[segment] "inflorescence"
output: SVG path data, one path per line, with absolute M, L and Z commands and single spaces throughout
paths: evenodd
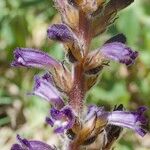
M 54 0 L 55 5 L 61 16 L 62 23 L 52 25 L 48 28 L 47 33 L 48 38 L 62 43 L 65 47 L 66 61 L 61 62 L 57 60 L 40 50 L 29 48 L 16 48 L 14 52 L 14 61 L 12 62 L 12 66 L 19 67 L 33 67 L 46 70 L 46 73 L 42 76 L 35 75 L 35 84 L 33 90 L 30 94 L 38 96 L 44 99 L 53 107 L 50 109 L 49 116 L 46 117 L 46 121 L 50 126 L 54 128 L 54 132 L 60 134 L 65 142 L 61 148 L 65 150 L 79 150 L 83 148 L 90 150 L 91 145 L 95 142 L 99 143 L 95 149 L 110 150 L 115 142 L 119 137 L 124 128 L 128 128 L 133 130 L 143 137 L 147 132 L 141 127 L 146 123 L 146 119 L 143 114 L 146 109 L 144 106 L 140 107 L 134 112 L 126 111 L 121 104 L 117 106 L 111 111 L 106 111 L 104 107 L 99 107 L 95 105 L 87 106 L 85 103 L 85 95 L 97 82 L 99 76 L 104 68 L 109 65 L 110 61 L 115 61 L 124 64 L 128 66 L 134 64 L 139 52 L 133 50 L 126 45 L 126 38 L 123 34 L 119 34 L 106 41 L 101 47 L 91 51 L 90 46 L 91 40 L 105 31 L 116 19 L 117 12 L 123 9 L 132 3 L 134 0 Z M 18 135 L 17 138 L 20 144 L 14 144 L 10 150 L 57 150 L 57 148 L 50 146 L 43 142 L 24 139 Z

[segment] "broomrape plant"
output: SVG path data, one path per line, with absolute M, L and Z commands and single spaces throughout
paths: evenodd
M 119 137 L 124 128 L 128 128 L 133 130 L 143 137 L 147 132 L 141 127 L 147 122 L 143 114 L 146 109 L 145 107 L 140 107 L 134 112 L 125 111 L 123 105 L 118 105 L 111 111 L 106 111 L 104 107 L 99 107 L 95 105 L 86 106 L 85 101 L 85 94 L 97 83 L 99 76 L 104 68 L 109 65 L 110 61 L 115 61 L 129 66 L 133 64 L 138 55 L 138 52 L 133 50 L 126 45 L 126 39 L 123 34 L 119 34 L 113 37 L 104 43 L 102 47 L 91 51 L 90 48 L 90 44 L 93 38 L 104 32 L 116 19 L 117 12 L 123 9 L 132 3 L 134 0 L 54 0 L 55 5 L 61 16 L 62 23 L 58 24 L 54 24 L 48 28 L 47 33 L 48 38 L 62 43 L 64 45 L 67 62 L 60 62 L 42 51 L 30 48 L 16 48 L 14 52 L 14 61 L 12 62 L 12 66 L 19 67 L 33 67 L 46 70 L 47 73 L 42 76 L 35 76 L 35 84 L 32 92 L 30 93 L 33 95 L 39 96 L 47 101 L 52 106 L 49 113 L 49 116 L 46 117 L 46 121 L 50 126 L 54 128 L 54 132 L 60 134 L 63 139 L 63 144 L 60 149 L 67 150 L 79 150 L 83 149 L 90 150 L 109 150 L 113 148 L 113 145 Z M 51 146 L 40 141 L 29 140 L 22 138 L 18 135 L 17 136 L 18 142 L 12 146 L 11 150 L 59 150 L 55 146 Z M 98 143 L 95 146 L 94 143 Z

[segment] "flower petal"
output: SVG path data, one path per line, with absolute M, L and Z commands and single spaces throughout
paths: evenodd
M 50 39 L 59 41 L 63 42 L 67 42 L 72 41 L 70 42 L 74 41 L 74 34 L 68 26 L 64 24 L 54 24 L 48 28 L 47 33 L 47 34 Z
M 51 103 L 53 107 L 60 109 L 61 108 L 64 106 L 64 103 L 58 90 L 53 86 L 52 81 L 52 80 L 48 74 L 45 74 L 43 77 L 35 76 L 35 83 L 33 91 L 31 94 L 41 97 Z
M 123 128 L 119 126 L 109 124 L 109 125 L 106 126 L 105 131 L 106 131 L 107 141 L 105 145 L 105 149 L 108 149 L 109 147 L 113 147 L 112 146 L 116 141 L 116 139 L 117 141 L 120 135 L 123 130 Z M 123 111 L 124 109 L 123 105 L 121 104 L 117 106 L 118 105 L 116 105 L 113 110 L 114 111 Z
M 88 107 L 88 111 L 85 119 L 85 122 L 89 120 L 94 116 L 95 116 L 95 113 L 98 114 L 102 113 L 104 111 L 104 107 L 98 107 L 95 105 L 91 105 Z
M 111 113 L 109 113 L 108 118 L 108 123 L 113 125 L 129 128 L 135 130 L 139 135 L 144 136 L 146 133 L 147 132 L 143 129 L 142 129 L 141 125 L 144 125 L 146 122 L 146 120 L 144 116 L 143 117 L 143 112 L 146 110 L 142 108 L 144 107 L 140 108 L 136 111 L 138 112 L 132 112 L 118 111 L 114 111 Z
M 73 125 L 75 121 L 75 118 L 74 113 L 73 113 L 71 108 L 66 106 L 67 107 L 65 107 L 60 110 L 58 110 L 54 108 L 51 109 L 50 112 L 51 117 L 47 117 L 46 120 L 46 122 L 52 126 L 53 127 L 54 125 L 55 129 L 54 131 L 57 133 L 61 133 L 65 131 L 66 130 L 70 129 Z
M 18 67 L 22 66 L 29 67 L 44 68 L 49 69 L 50 67 L 59 66 L 59 62 L 57 61 L 53 58 L 49 56 L 45 53 L 41 51 L 30 48 L 16 48 L 14 52 L 14 56 L 15 60 L 13 61 L 11 65 L 14 66 Z
M 11 150 L 23 150 L 22 146 L 21 146 L 18 144 L 13 144 L 13 147 L 12 145 Z
M 56 148 L 53 148 L 49 145 L 41 141 L 37 141 L 24 139 L 22 138 L 18 135 L 17 134 L 17 138 L 20 144 L 14 144 L 11 148 L 11 150 L 23 150 L 27 149 L 32 150 L 56 150 Z
M 109 43 L 102 45 L 104 46 L 100 49 L 100 53 L 107 59 L 108 59 L 112 60 L 117 61 L 124 64 L 129 65 L 133 64 L 138 55 L 138 52 L 137 51 L 133 51 L 128 47 L 124 44 L 120 42 L 112 42 L 114 43 Z

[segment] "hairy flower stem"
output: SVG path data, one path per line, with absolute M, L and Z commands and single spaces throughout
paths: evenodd
M 79 35 L 81 39 L 82 41 L 83 39 L 83 50 L 84 54 L 83 60 L 79 63 L 75 64 L 73 69 L 74 73 L 74 83 L 71 91 L 70 92 L 69 99 L 69 103 L 73 108 L 78 115 L 80 116 L 80 114 L 82 110 L 83 105 L 83 101 L 85 94 L 84 85 L 85 87 L 85 82 L 83 70 L 84 70 L 83 67 L 84 60 L 86 56 L 89 49 L 90 41 L 91 41 L 90 28 L 90 22 L 88 18 L 86 16 L 83 11 L 80 10 L 79 13 Z
M 69 94 L 69 103 L 77 114 L 80 115 L 83 105 L 82 102 L 84 98 L 85 93 L 84 90 L 84 78 L 83 73 L 82 64 L 75 64 L 74 67 L 74 83 L 72 89 Z
M 78 145 L 76 141 L 72 141 L 74 142 L 70 142 L 68 146 L 68 149 L 66 150 L 80 150 L 80 146 Z
M 69 103 L 77 114 L 79 116 L 81 115 L 83 108 L 82 110 L 83 105 L 83 101 L 85 94 L 85 83 L 84 70 L 83 66 L 86 56 L 88 52 L 91 40 L 90 29 L 90 22 L 84 13 L 80 9 L 79 16 L 79 35 L 81 39 L 82 41 L 83 39 L 83 46 L 82 46 L 84 54 L 83 52 L 83 54 L 84 56 L 82 61 L 76 64 L 75 63 L 73 67 L 74 75 L 74 83 L 72 89 L 69 94 Z M 80 146 L 76 140 L 76 139 L 70 142 L 69 142 L 68 146 L 68 150 L 80 150 Z
M 79 14 L 79 32 L 81 35 L 84 41 L 84 48 L 83 46 L 85 54 L 85 56 L 87 52 L 88 52 L 91 40 L 91 34 L 90 21 L 84 13 L 84 11 L 83 13 L 80 9 Z

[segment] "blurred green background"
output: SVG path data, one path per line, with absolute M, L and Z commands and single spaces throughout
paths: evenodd
M 13 59 L 13 50 L 17 47 L 31 47 L 41 49 L 47 52 L 58 59 L 62 60 L 64 56 L 62 45 L 49 40 L 46 36 L 47 27 L 54 22 L 58 22 L 59 18 L 52 0 L 0 0 L 0 149 L 4 150 L 8 150 L 15 141 L 16 132 L 26 137 L 44 140 L 49 143 L 53 144 L 57 144 L 57 136 L 52 134 L 52 129 L 43 123 L 50 107 L 46 102 L 36 97 L 27 96 L 26 93 L 32 90 L 33 80 L 35 74 L 44 72 L 36 69 L 16 68 L 11 68 L 10 64 Z M 100 37 L 95 38 L 92 43 L 92 48 L 98 47 L 109 38 L 120 32 L 124 33 L 127 37 L 129 46 L 139 51 L 140 55 L 136 62 L 133 66 L 127 68 L 126 66 L 114 63 L 111 63 L 111 67 L 106 68 L 100 78 L 100 82 L 88 93 L 87 102 L 106 106 L 106 108 L 111 109 L 116 104 L 122 103 L 128 109 L 132 110 L 141 105 L 145 105 L 150 109 L 150 0 L 135 0 L 134 4 L 120 12 L 118 15 L 119 17 L 113 26 L 110 27 L 107 32 L 103 33 Z M 150 150 L 150 135 L 148 134 L 143 138 L 141 138 L 136 134 L 131 131 L 127 131 L 116 147 L 116 150 Z M 150 116 L 150 111 L 145 115 Z

